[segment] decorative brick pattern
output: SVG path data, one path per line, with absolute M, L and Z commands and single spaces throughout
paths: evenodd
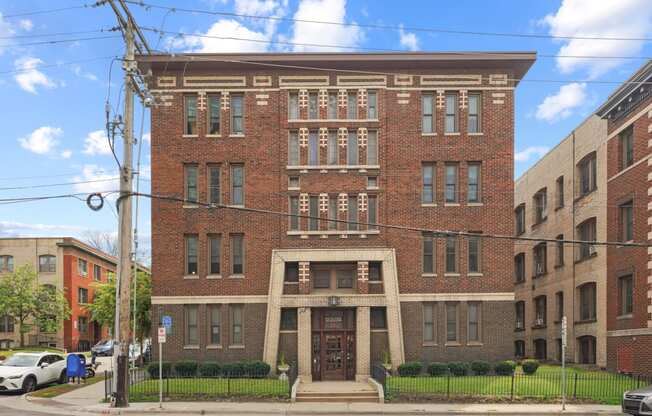
M 304 214 L 309 212 L 309 194 L 307 193 L 301 193 L 299 196 L 299 209 L 300 213 Z
M 441 109 L 443 109 L 445 106 L 445 99 L 444 90 L 437 90 L 436 93 L 436 108 Z
M 327 193 L 320 193 L 319 198 L 319 208 L 320 212 L 324 213 L 328 211 L 328 209 L 329 197 Z
M 300 128 L 298 133 L 299 139 L 299 143 L 300 147 L 307 147 L 308 145 L 309 132 L 308 128 Z
M 358 89 L 357 96 L 357 98 L 358 106 L 366 108 L 367 104 L 367 91 L 368 90 L 360 88 L 362 89 Z
M 368 201 L 368 197 L 366 193 L 359 193 L 357 197 L 358 203 L 358 208 L 359 212 L 366 212 L 367 210 Z
M 363 127 L 359 127 L 357 131 L 358 146 L 361 148 L 365 148 L 367 145 L 368 133 L 367 128 Z
M 308 90 L 304 89 L 300 89 L 298 93 L 298 99 L 299 107 L 302 108 L 307 108 L 308 106 Z
M 324 89 L 320 89 L 319 92 L 319 106 L 322 108 L 326 108 L 328 105 L 328 90 Z
M 348 195 L 345 193 L 340 193 L 338 196 L 338 211 L 340 212 L 344 212 L 348 211 Z
M 365 261 L 359 261 L 357 264 L 357 280 L 360 281 L 367 281 L 369 276 L 368 274 L 369 268 L 369 262 Z
M 459 93 L 459 105 L 460 109 L 466 109 L 468 106 L 468 91 L 466 90 L 460 90 Z
M 328 128 L 319 128 L 319 143 L 320 147 L 324 148 L 327 147 L 328 143 Z
M 200 111 L 205 111 L 206 109 L 206 91 L 198 91 L 197 96 L 197 110 Z
M 230 101 L 229 92 L 227 91 L 222 91 L 220 96 L 221 98 L 221 106 L 222 110 L 227 110 L 227 112 L 230 108 Z
M 347 106 L 347 90 L 345 89 L 342 89 L 338 90 L 338 107 L 342 108 L 346 108 Z
M 338 129 L 338 143 L 340 147 L 345 147 L 347 146 L 348 138 L 348 130 L 346 127 L 342 127 Z

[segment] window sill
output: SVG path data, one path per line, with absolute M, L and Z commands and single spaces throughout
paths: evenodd
M 624 242 L 623 243 L 623 244 L 627 244 L 634 243 L 634 240 L 628 240 Z M 622 246 L 617 246 L 615 247 L 619 249 L 624 248 L 630 248 L 626 246 L 624 246 L 620 245 Z M 597 253 L 596 254 L 597 256 Z
M 514 284 L 517 285 L 521 285 L 525 283 L 526 281 L 524 280 L 520 280 L 522 281 L 514 281 Z
M 287 231 L 286 234 L 290 236 L 294 236 L 327 235 L 361 235 L 376 234 L 380 234 L 380 230 L 374 229 L 372 230 L 357 231 L 355 230 L 331 230 L 309 231 L 300 231 L 295 230 L 291 231 Z M 325 218 L 324 221 L 328 221 Z
M 422 136 L 427 137 L 436 137 L 437 135 L 436 131 L 431 133 L 422 133 Z
M 246 206 L 243 204 L 228 204 L 225 206 L 229 207 L 238 208 L 243 208 Z
M 288 191 L 300 191 L 300 188 L 298 187 L 288 187 Z
M 380 165 L 343 165 L 339 164 L 337 165 L 286 165 L 286 170 L 299 170 L 303 171 L 316 170 L 341 170 L 345 171 L 352 170 L 376 170 L 380 169 Z
M 597 187 L 596 187 L 591 190 L 585 193 L 586 194 L 581 194 L 574 199 L 574 204 L 578 203 L 578 202 L 592 194 L 597 190 Z
M 281 329 L 279 332 L 279 333 L 284 334 L 293 334 L 298 333 L 298 330 L 296 329 Z
M 369 186 L 365 189 L 370 190 L 379 190 L 379 187 L 377 186 L 373 187 L 375 186 L 369 187 Z
M 532 223 L 531 229 L 533 230 L 537 228 L 541 225 L 545 223 L 547 220 L 547 216 L 539 220 L 533 224 Z
M 200 136 L 196 134 L 184 134 L 183 133 L 182 138 L 197 138 Z
M 199 205 L 197 204 L 187 204 L 187 203 L 182 205 L 182 208 L 187 209 L 192 209 L 199 208 Z
M 470 136 L 484 136 L 484 133 L 482 132 L 468 132 L 467 135 Z
M 422 203 L 421 206 L 424 207 L 437 207 L 437 204 L 435 203 Z
M 564 208 L 564 205 L 561 205 L 554 208 L 554 210 L 555 212 L 560 210 Z
M 444 344 L 446 348 L 447 347 L 461 347 L 462 345 L 462 344 L 456 341 L 454 342 L 447 342 Z
M 194 280 L 199 279 L 199 275 L 195 274 L 193 275 L 185 275 L 184 274 L 183 279 L 188 280 Z
M 425 278 L 430 278 L 437 277 L 437 274 L 435 273 L 422 273 L 421 276 Z
M 575 264 L 584 263 L 582 262 L 588 261 L 598 256 L 597 252 L 593 253 L 588 256 L 580 258 L 575 261 Z
M 220 274 L 210 274 L 206 276 L 206 279 L 213 280 L 218 279 L 222 279 L 222 275 Z
M 297 285 L 300 283 L 297 281 L 285 281 L 284 284 L 287 285 Z
M 183 348 L 185 350 L 198 350 L 201 348 L 197 345 L 184 345 Z
M 466 274 L 468 275 L 466 276 L 471 277 L 482 277 L 484 276 L 483 273 L 479 272 L 471 272 Z
M 370 332 L 375 333 L 386 333 L 388 332 L 387 328 L 372 328 L 371 327 Z
M 626 320 L 631 319 L 633 318 L 633 314 L 628 314 L 624 315 L 620 315 L 616 317 L 616 320 Z
M 482 202 L 469 202 L 468 201 L 467 206 L 478 207 L 478 206 L 482 206 L 485 204 Z
M 545 324 L 541 325 L 534 325 L 530 328 L 534 330 L 545 329 L 547 328 L 547 325 Z
M 472 347 L 480 347 L 484 346 L 484 344 L 483 342 L 475 341 L 470 341 L 472 342 L 467 342 L 467 346 Z
M 555 270 L 556 269 L 559 269 L 564 267 L 564 266 L 563 262 L 562 264 L 558 264 L 554 265 Z
M 542 278 L 546 276 L 547 275 L 547 271 L 539 274 L 537 274 L 532 276 L 533 281 L 535 279 L 537 279 Z
M 525 328 L 516 328 L 515 327 L 514 332 L 524 332 L 525 330 Z
M 462 275 L 459 273 L 444 273 L 444 277 L 459 277 Z
M 444 205 L 444 207 L 457 207 L 461 206 L 461 204 L 456 202 L 445 202 Z
M 244 138 L 245 136 L 245 134 L 229 134 L 228 138 Z
M 217 349 L 221 349 L 223 348 L 222 345 L 208 345 L 207 344 L 206 349 L 212 350 Z
M 229 279 L 244 279 L 245 277 L 245 275 L 243 274 L 233 274 L 228 276 Z
M 445 131 L 444 136 L 459 136 L 462 134 L 459 132 L 446 132 Z
M 354 118 L 356 119 L 342 118 L 338 118 L 334 119 L 332 118 L 320 119 L 322 118 L 314 119 L 310 118 L 306 119 L 296 119 L 288 119 L 288 123 L 312 122 L 369 122 L 379 122 L 379 118 L 369 119 L 362 119 Z
M 243 345 L 238 344 L 240 345 L 229 345 L 228 349 L 243 349 L 246 347 Z
M 423 342 L 422 345 L 424 347 L 434 347 L 438 345 L 436 342 Z
M 211 138 L 220 138 L 223 136 L 220 134 L 208 134 L 204 137 Z
M 575 325 L 589 324 L 596 323 L 597 321 L 596 317 L 591 319 L 583 320 L 579 320 L 574 322 Z

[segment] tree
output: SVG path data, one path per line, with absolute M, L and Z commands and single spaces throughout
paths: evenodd
M 87 230 L 83 235 L 86 243 L 92 247 L 96 249 L 116 257 L 118 256 L 118 247 L 117 235 L 112 233 L 99 231 L 100 230 Z
M 63 320 L 68 319 L 70 315 L 70 308 L 63 292 L 50 285 L 38 285 L 38 275 L 29 264 L 18 268 L 15 272 L 0 280 L 0 315 L 9 315 L 19 325 L 20 339 L 20 346 L 25 347 L 25 334 L 30 332 L 35 325 L 45 331 L 56 331 L 61 327 Z
M 111 277 L 107 283 L 94 283 L 94 296 L 93 303 L 84 305 L 91 315 L 91 319 L 101 325 L 105 325 L 113 330 L 114 326 L 115 312 L 115 296 L 116 280 Z M 135 338 L 142 345 L 142 341 L 149 336 L 151 328 L 151 274 L 142 271 L 138 271 L 136 280 L 137 284 L 136 291 L 136 316 L 137 324 Z M 130 327 L 133 327 L 134 312 L 132 307 L 130 314 Z

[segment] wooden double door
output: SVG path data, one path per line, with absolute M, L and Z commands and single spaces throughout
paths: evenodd
M 355 309 L 335 308 L 326 309 L 318 308 L 312 310 L 312 374 L 313 380 L 353 380 L 355 376 Z

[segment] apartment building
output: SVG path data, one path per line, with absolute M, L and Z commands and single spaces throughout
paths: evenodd
M 607 237 L 612 241 L 649 243 L 651 239 L 651 226 L 650 209 L 652 200 L 650 160 L 652 141 L 652 98 L 650 82 L 652 82 L 652 62 L 648 62 L 611 95 L 596 113 L 608 122 L 607 203 L 609 207 Z M 652 291 L 649 286 L 652 281 L 652 263 L 650 259 L 652 249 L 643 247 L 612 246 L 608 249 L 607 296 L 608 319 L 607 324 L 607 352 L 609 369 L 630 373 L 652 374 Z
M 34 271 L 38 272 L 38 283 L 42 285 L 50 285 L 63 292 L 69 303 L 71 315 L 58 332 L 44 332 L 36 328 L 26 336 L 26 344 L 33 346 L 47 346 L 66 349 L 70 351 L 86 351 L 97 342 L 108 335 L 108 328 L 104 328 L 90 320 L 89 312 L 82 305 L 92 302 L 94 289 L 91 285 L 95 282 L 107 282 L 110 273 L 115 272 L 116 258 L 93 248 L 78 240 L 68 237 L 45 237 L 43 238 L 0 238 L 0 279 L 23 265 L 30 265 Z M 0 342 L 6 347 L 19 345 L 20 337 L 19 326 L 8 316 L 1 316 L 0 321 Z
M 562 316 L 567 317 L 567 362 L 606 366 L 607 296 L 607 249 L 602 246 L 586 244 L 579 245 L 540 241 L 520 241 L 515 244 L 514 258 L 515 306 L 515 331 L 514 354 L 518 357 L 529 357 L 560 362 L 562 349 L 561 330 Z M 517 180 L 515 186 L 515 217 L 516 235 L 526 237 L 586 241 L 607 239 L 607 122 L 595 115 L 588 118 Z
M 140 70 L 151 73 L 150 88 L 157 101 L 152 110 L 152 193 L 161 197 L 152 200 L 153 321 L 169 315 L 174 321 L 164 348 L 165 360 L 192 359 L 226 362 L 241 359 L 263 359 L 274 367 L 282 354 L 288 362 L 297 362 L 302 381 L 364 379 L 370 375 L 370 366 L 388 352 L 395 366 L 407 360 L 438 361 L 511 358 L 513 341 L 514 299 L 512 275 L 513 242 L 484 238 L 488 234 L 512 234 L 514 90 L 535 59 L 535 53 L 510 53 L 467 53 L 203 54 L 138 56 Z M 435 230 L 465 231 L 476 235 L 458 238 Z

